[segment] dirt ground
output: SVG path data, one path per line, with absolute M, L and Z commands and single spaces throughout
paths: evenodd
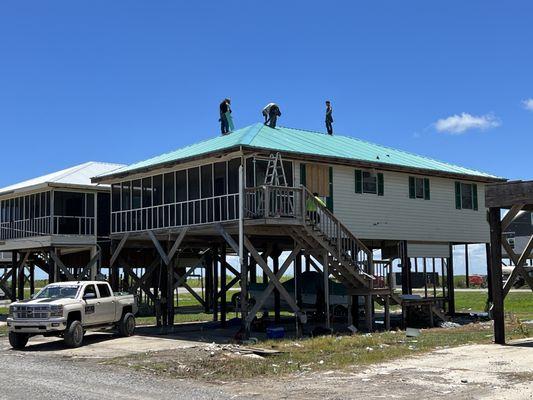
M 0 356 L 6 360 L 15 357 L 17 362 L 34 363 L 36 372 L 41 364 L 46 364 L 48 372 L 57 366 L 59 375 L 72 363 L 73 368 L 85 368 L 103 373 L 110 370 L 115 375 L 113 385 L 122 380 L 126 386 L 134 374 L 160 381 L 158 395 L 149 398 L 161 398 L 178 394 L 187 398 L 247 398 L 270 399 L 288 398 L 295 399 L 381 399 L 385 398 L 406 399 L 434 399 L 533 399 L 533 338 L 518 341 L 506 346 L 490 345 L 472 345 L 439 350 L 423 355 L 411 357 L 363 368 L 353 367 L 342 372 L 335 371 L 307 372 L 289 376 L 233 382 L 206 383 L 201 381 L 150 376 L 141 370 L 134 372 L 127 368 L 107 363 L 109 359 L 122 356 L 132 356 L 150 351 L 169 352 L 181 351 L 186 359 L 206 352 L 212 337 L 203 337 L 204 343 L 184 339 L 177 336 L 160 337 L 148 335 L 120 338 L 107 334 L 91 334 L 86 337 L 86 346 L 76 349 L 66 349 L 61 341 L 53 338 L 33 338 L 25 352 L 16 352 L 8 348 L 6 338 L 0 338 L 2 347 Z M 10 369 L 2 371 L 2 381 L 16 385 L 17 379 L 9 379 Z M 8 388 L 14 393 L 22 393 L 26 389 L 22 386 Z M 32 380 L 32 376 L 25 376 L 20 385 Z M 116 393 L 110 398 L 123 398 Z M 114 391 L 114 385 L 105 390 Z
M 490 345 L 472 345 L 437 351 L 424 355 L 376 365 L 359 371 L 354 367 L 352 371 L 341 373 L 334 371 L 307 374 L 286 378 L 259 382 L 247 382 L 243 384 L 228 383 L 232 390 L 245 397 L 307 399 L 311 398 L 340 399 L 391 399 L 492 399 L 510 399 L 517 400 L 533 399 L 533 338 L 506 346 Z

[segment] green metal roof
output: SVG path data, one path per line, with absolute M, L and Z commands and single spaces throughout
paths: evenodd
M 367 142 L 356 138 L 338 135 L 329 136 L 323 133 L 283 127 L 272 128 L 265 126 L 261 122 L 235 131 L 228 135 L 215 137 L 150 159 L 132 164 L 114 171 L 110 174 L 99 176 L 99 180 L 105 177 L 128 173 L 133 173 L 138 170 L 155 168 L 161 165 L 201 155 L 220 151 L 241 146 L 292 153 L 305 154 L 316 156 L 341 158 L 342 159 L 375 163 L 434 171 L 493 179 L 501 179 L 495 176 L 483 172 L 454 165 L 411 153 Z

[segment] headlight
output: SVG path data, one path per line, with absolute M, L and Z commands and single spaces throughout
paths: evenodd
M 8 317 L 9 317 L 13 318 L 15 307 L 13 306 L 9 306 L 8 313 Z
M 63 315 L 63 306 L 61 305 L 54 305 L 50 307 L 50 317 L 62 317 Z

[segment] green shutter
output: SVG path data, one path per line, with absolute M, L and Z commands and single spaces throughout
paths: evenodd
M 430 200 L 430 182 L 429 178 L 424 178 L 424 199 L 426 200 Z
M 415 188 L 415 178 L 410 176 L 409 179 L 409 197 L 414 199 L 415 197 L 416 199 Z
M 334 211 L 333 208 L 333 168 L 329 166 L 329 195 L 326 199 L 326 205 L 328 209 L 332 212 Z
M 473 198 L 472 200 L 473 204 L 473 208 L 474 210 L 478 210 L 478 199 L 477 188 L 477 184 L 473 184 L 472 187 Z
M 360 170 L 355 170 L 355 193 L 362 193 L 362 171 Z
M 383 196 L 384 194 L 384 180 L 383 173 L 378 173 L 377 176 L 377 184 L 378 188 L 377 192 L 378 196 Z
M 461 209 L 461 183 L 459 182 L 455 182 L 455 201 L 456 209 Z
M 306 186 L 306 164 L 304 163 L 300 163 L 300 184 L 304 186 Z

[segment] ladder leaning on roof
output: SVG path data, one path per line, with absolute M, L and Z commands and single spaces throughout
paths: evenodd
M 281 156 L 279 152 L 274 154 L 272 153 L 270 154 L 264 182 L 265 185 L 274 186 L 287 186 L 287 182 L 282 160 Z

